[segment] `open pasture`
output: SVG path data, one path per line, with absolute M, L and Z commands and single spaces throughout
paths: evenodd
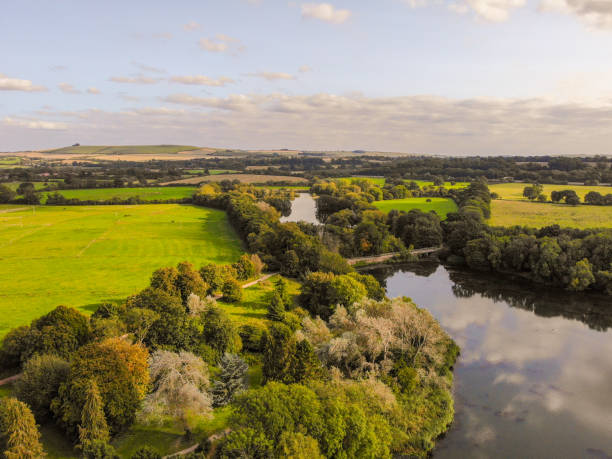
M 546 194 L 549 200 L 552 191 L 574 190 L 582 201 L 584 197 L 589 191 L 595 191 L 605 195 L 612 192 L 612 187 L 608 186 L 595 186 L 573 185 L 543 185 L 543 193 Z M 527 183 L 505 183 L 503 184 L 497 184 L 489 185 L 490 191 L 498 194 L 503 200 L 518 200 L 525 201 L 528 199 L 522 196 L 524 188 L 531 185 Z
M 174 145 L 125 145 L 123 146 L 73 146 L 44 151 L 47 154 L 61 155 L 65 154 L 78 155 L 123 155 L 146 154 L 175 154 L 182 151 L 191 151 L 199 148 L 194 146 Z
M 220 182 L 224 180 L 237 180 L 243 183 L 251 184 L 255 183 L 278 182 L 305 183 L 308 181 L 301 177 L 273 175 L 245 174 L 219 174 L 215 175 L 196 177 L 181 179 L 161 184 L 163 185 L 186 184 L 200 184 L 206 182 Z
M 377 201 L 373 203 L 378 209 L 385 212 L 389 212 L 392 210 L 409 211 L 413 209 L 418 209 L 425 212 L 434 211 L 439 215 L 441 219 L 445 219 L 448 213 L 457 211 L 457 205 L 452 199 L 446 198 L 437 198 L 411 198 L 391 200 Z
M 116 197 L 124 200 L 129 198 L 138 196 L 141 200 L 149 201 L 154 200 L 166 200 L 179 199 L 191 197 L 196 190 L 196 187 L 135 187 L 133 188 L 103 188 L 89 189 L 67 190 L 59 190 L 58 193 L 69 199 L 90 200 L 105 201 Z M 41 202 L 46 202 L 46 196 L 51 193 L 46 192 L 41 195 Z
M 9 212 L 12 208 L 4 208 L 0 215 L 0 338 L 11 328 L 27 323 L 61 304 L 75 307 L 87 313 L 94 311 L 101 302 L 119 301 L 145 287 L 153 271 L 160 267 L 173 265 L 187 259 L 198 267 L 208 262 L 227 263 L 235 261 L 242 252 L 241 243 L 230 225 L 224 212 L 187 205 L 163 204 L 161 205 L 49 207 L 13 206 L 17 211 Z
M 572 206 L 564 204 L 540 203 L 536 202 L 520 201 L 492 200 L 491 204 L 492 214 L 489 224 L 493 226 L 512 226 L 517 225 L 537 228 L 557 224 L 563 227 L 586 228 L 612 228 L 612 206 L 590 206 L 586 205 Z
M 351 179 L 365 179 L 369 181 L 373 184 L 381 187 L 385 185 L 386 181 L 387 180 L 383 177 L 351 176 L 353 177 L 342 177 L 338 179 L 348 183 L 349 183 Z M 470 183 L 464 182 L 456 182 L 452 185 L 451 182 L 444 182 L 444 188 L 448 189 L 461 188 L 466 187 Z M 419 180 L 405 179 L 404 182 L 406 183 L 415 182 L 421 187 L 429 186 L 434 187 L 433 181 Z

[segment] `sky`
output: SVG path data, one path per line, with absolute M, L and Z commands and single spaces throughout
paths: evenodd
M 252 149 L 364 150 L 453 155 L 612 154 L 612 0 L 331 0 L 327 3 L 271 0 L 104 0 L 2 0 L 0 7 L 0 151 L 31 150 L 73 145 L 173 144 Z

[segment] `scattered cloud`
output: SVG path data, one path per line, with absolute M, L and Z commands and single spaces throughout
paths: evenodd
M 173 38 L 173 34 L 168 32 L 162 32 L 160 33 L 156 33 L 152 35 L 153 38 L 165 40 L 169 40 Z
M 43 130 L 64 130 L 68 129 L 68 125 L 66 123 L 49 121 L 40 120 L 28 118 L 4 117 L 3 124 L 7 126 L 14 127 Z
M 71 94 L 77 94 L 81 92 L 72 86 L 74 85 L 64 82 L 58 84 L 58 88 L 64 93 Z
M 463 14 L 473 11 L 477 18 L 489 22 L 503 22 L 509 19 L 512 10 L 526 6 L 528 0 L 455 0 L 451 1 L 445 0 L 448 9 L 454 13 Z M 442 4 L 445 2 L 438 0 L 404 0 L 404 2 L 413 8 L 417 8 L 435 4 Z
M 351 15 L 351 11 L 344 9 L 337 9 L 332 5 L 328 3 L 306 3 L 301 5 L 301 14 L 303 18 L 308 18 L 315 19 L 334 24 L 341 24 L 347 21 Z
M 134 77 L 116 76 L 110 78 L 110 81 L 118 83 L 135 84 L 156 84 L 161 80 L 158 78 L 154 78 L 148 77 L 141 75 L 139 75 Z
M 258 72 L 256 73 L 251 73 L 247 74 L 248 76 L 265 79 L 269 81 L 282 80 L 293 80 L 297 77 L 291 74 L 282 72 Z
M 164 69 L 152 66 L 138 62 L 134 61 L 132 61 L 132 65 L 133 65 L 137 67 L 141 70 L 145 72 L 157 73 L 162 74 L 167 72 Z
M 573 15 L 577 17 L 590 27 L 601 29 L 612 29 L 612 2 L 605 0 L 542 0 L 540 7 L 541 10 L 547 12 L 559 12 Z
M 0 91 L 16 91 L 33 92 L 46 91 L 47 87 L 35 85 L 29 80 L 14 78 L 10 78 L 4 74 L 0 73 Z
M 49 69 L 52 71 L 60 71 L 67 70 L 68 67 L 64 65 L 54 65 L 49 67 Z
M 312 68 L 308 65 L 303 65 L 299 67 L 298 71 L 301 73 L 306 73 L 312 71 Z
M 101 92 L 98 88 L 94 87 L 90 87 L 87 89 L 87 93 L 90 94 L 96 95 L 101 94 Z
M 230 52 L 235 53 L 243 51 L 245 48 L 238 39 L 229 36 L 224 34 L 217 34 L 214 39 L 208 38 L 203 38 L 199 40 L 199 45 L 201 49 L 211 52 L 220 53 Z
M 201 28 L 201 24 L 198 23 L 194 21 L 191 21 L 183 25 L 183 29 L 187 31 L 193 31 L 198 29 Z
M 188 85 L 199 85 L 206 86 L 221 87 L 235 82 L 231 78 L 222 76 L 217 79 L 214 79 L 207 76 L 201 75 L 192 75 L 188 76 L 174 76 L 170 78 L 171 82 L 183 84 Z

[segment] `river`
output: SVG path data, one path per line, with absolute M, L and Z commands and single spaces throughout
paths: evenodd
M 380 268 L 369 271 L 385 284 L 389 297 L 409 296 L 420 306 L 428 309 L 461 347 L 461 354 L 455 369 L 455 420 L 448 433 L 438 443 L 433 458 L 487 458 L 491 457 L 534 458 L 612 458 L 612 304 L 608 297 L 574 294 L 523 282 L 447 268 L 435 263 L 422 263 L 401 268 Z
M 515 279 L 451 268 L 432 262 L 424 262 L 401 267 L 369 269 L 385 285 L 388 297 L 409 296 L 420 306 L 428 309 L 461 347 L 461 353 L 455 368 L 455 420 L 447 434 L 437 442 L 433 458 L 612 458 L 612 300 L 608 297 L 586 294 L 576 294 Z M 309 194 L 302 194 L 293 201 L 292 214 L 283 220 L 317 223 L 315 202 Z

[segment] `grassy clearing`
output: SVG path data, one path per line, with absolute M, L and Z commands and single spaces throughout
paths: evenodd
M 126 199 L 137 196 L 143 200 L 161 200 L 180 199 L 190 197 L 196 191 L 197 187 L 136 187 L 132 188 L 104 188 L 90 189 L 68 190 L 58 190 L 60 194 L 69 199 L 74 198 L 82 200 L 96 200 L 100 201 L 109 200 L 116 197 L 122 199 Z M 46 203 L 46 198 L 49 193 L 42 193 L 41 201 Z
M 549 200 L 552 191 L 574 190 L 581 199 L 582 201 L 587 193 L 591 191 L 596 191 L 604 195 L 612 192 L 612 187 L 608 186 L 593 186 L 571 185 L 543 185 L 543 191 Z M 490 192 L 496 192 L 503 200 L 518 200 L 525 201 L 528 199 L 523 197 L 523 191 L 525 187 L 530 186 L 530 184 L 524 183 L 506 183 L 502 184 L 489 185 Z
M 387 212 L 394 210 L 406 211 L 407 212 L 413 209 L 418 209 L 425 212 L 434 211 L 443 219 L 445 218 L 448 213 L 457 211 L 457 205 L 452 199 L 446 198 L 405 198 L 407 199 L 402 199 L 379 201 L 373 203 L 378 209 Z
M 0 167 L 5 166 L 9 166 L 20 165 L 22 160 L 18 157 L 8 156 L 0 156 Z
M 583 228 L 612 228 L 612 206 L 588 206 L 584 205 L 572 206 L 561 204 L 543 203 L 523 201 L 492 200 L 492 216 L 488 223 L 493 226 L 512 226 L 517 225 L 533 227 L 537 228 L 555 224 L 566 227 Z
M 145 287 L 152 272 L 160 267 L 173 265 L 187 259 L 198 267 L 206 262 L 227 263 L 235 261 L 242 252 L 240 241 L 230 225 L 224 212 L 185 205 L 163 204 L 159 205 L 114 206 L 36 207 L 13 206 L 18 211 L 6 212 L 12 208 L 3 209 L 0 217 L 0 339 L 11 328 L 28 323 L 60 304 L 72 306 L 90 314 L 101 302 L 119 301 Z
M 286 182 L 297 183 L 308 182 L 304 178 L 292 176 L 267 175 L 251 174 L 219 174 L 209 176 L 186 178 L 164 183 L 161 185 L 186 184 L 199 184 L 205 182 L 220 182 L 224 180 L 237 180 L 242 183 L 252 184 L 253 183 L 280 182 Z
M 44 153 L 51 154 L 63 154 L 86 155 L 100 154 L 121 155 L 146 154 L 175 154 L 182 151 L 191 151 L 199 148 L 194 146 L 170 145 L 126 145 L 124 146 L 73 146 L 44 151 Z
M 236 304 L 219 301 L 219 303 L 237 325 L 249 324 L 260 325 L 265 325 L 267 322 L 266 316 L 267 312 L 268 299 L 274 288 L 274 283 L 280 277 L 277 275 L 248 288 L 244 289 L 244 296 L 242 301 Z M 300 288 L 300 284 L 295 281 L 287 279 L 289 284 L 289 293 L 295 296 L 299 293 Z

